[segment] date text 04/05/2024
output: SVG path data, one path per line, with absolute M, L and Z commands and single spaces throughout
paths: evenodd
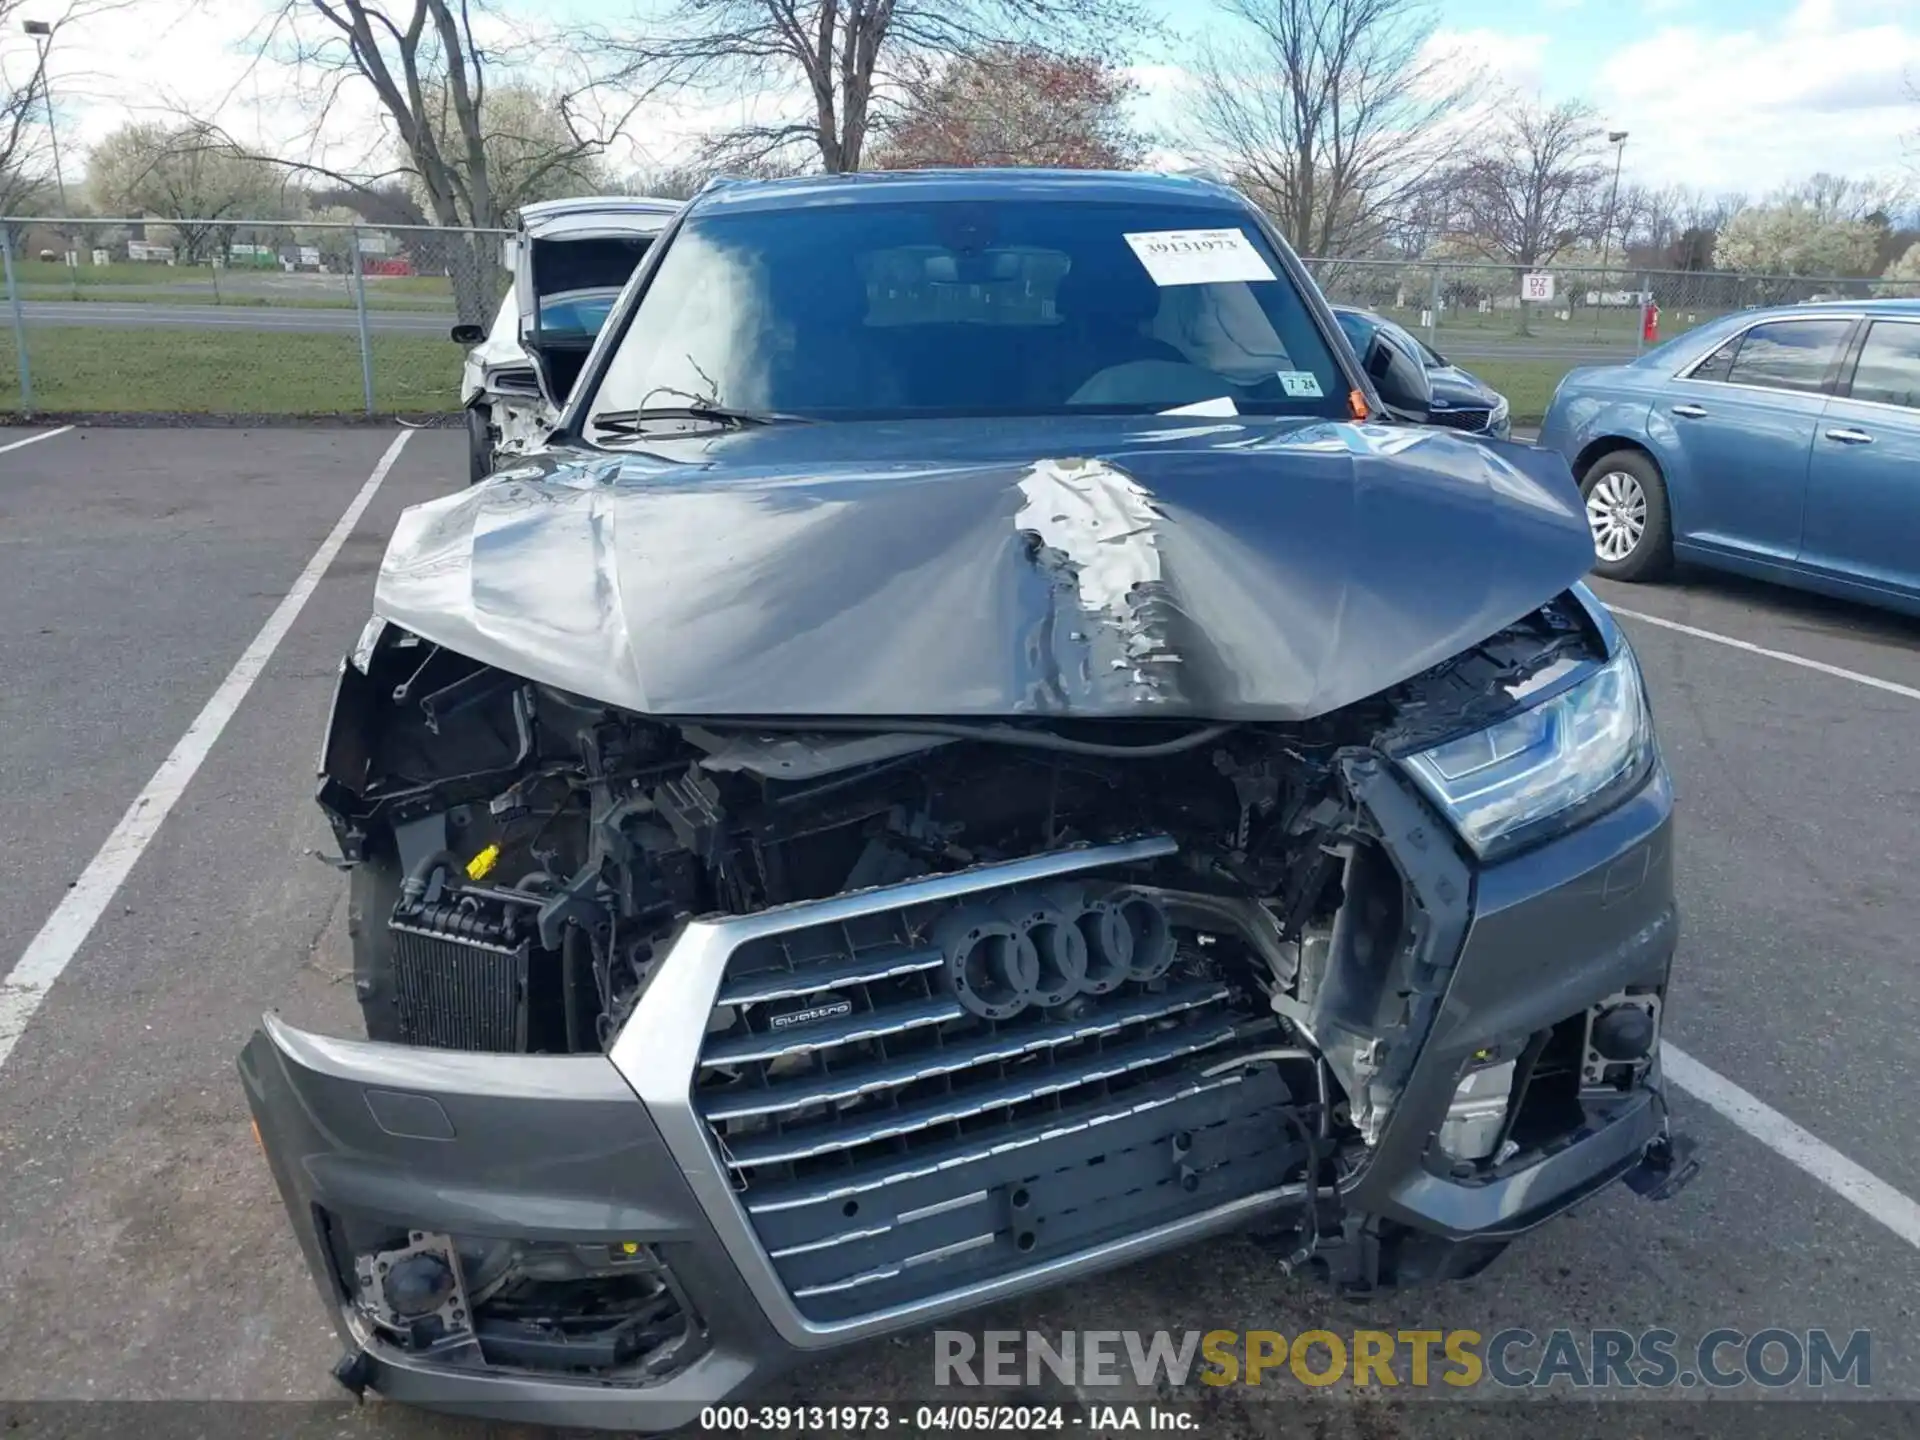
M 718 1406 L 701 1411 L 700 1430 L 711 1433 L 799 1434 L 817 1432 L 840 1433 L 852 1431 L 963 1431 L 979 1433 L 1008 1433 L 1085 1430 L 1101 1433 L 1121 1431 L 1197 1431 L 1200 1417 L 1186 1409 L 1156 1405 L 1098 1404 L 1081 1407 L 977 1404 L 891 1405 L 834 1404 L 828 1405 Z

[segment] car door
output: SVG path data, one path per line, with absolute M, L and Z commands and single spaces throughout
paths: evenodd
M 1871 320 L 1836 395 L 1827 402 L 1812 452 L 1802 564 L 1870 583 L 1920 593 L 1920 318 Z
M 1649 425 L 1671 452 L 1662 457 L 1672 499 L 1676 538 L 1680 543 L 1791 563 L 1800 552 L 1809 466 L 1815 437 L 1854 322 L 1850 317 L 1791 317 L 1758 322 L 1728 340 L 1690 370 L 1666 384 Z

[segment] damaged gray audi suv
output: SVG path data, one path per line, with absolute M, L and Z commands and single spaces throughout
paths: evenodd
M 1581 579 L 1593 559 L 1581 498 L 1558 457 L 1423 426 L 1424 371 L 1384 339 L 1356 356 L 1298 261 L 1255 208 L 1224 186 L 1165 176 L 973 171 L 714 183 L 679 212 L 623 291 L 545 450 L 400 518 L 325 731 L 318 798 L 344 852 L 362 1038 L 325 1038 L 268 1017 L 239 1062 L 264 1149 L 344 1350 L 340 1380 L 419 1404 L 564 1424 L 667 1430 L 821 1352 L 1257 1223 L 1280 1264 L 1352 1291 L 1474 1273 L 1515 1237 L 1618 1179 L 1660 1195 L 1692 1173 L 1662 1102 L 1658 1040 L 1675 937 L 1670 790 L 1635 654 Z

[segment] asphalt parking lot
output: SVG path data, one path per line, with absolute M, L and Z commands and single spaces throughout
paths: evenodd
M 386 535 L 401 507 L 444 492 L 465 474 L 464 436 L 375 430 L 77 430 L 0 432 L 0 941 L 0 973 L 30 948 L 62 959 L 55 978 L 0 988 L 0 1405 L 35 1400 L 333 1400 L 336 1344 L 253 1142 L 232 1060 L 264 1009 L 313 1028 L 356 1033 L 339 877 L 315 857 L 330 839 L 311 799 L 314 750 L 339 659 L 361 629 Z M 1912 882 L 1920 809 L 1920 623 L 1731 579 L 1691 576 L 1667 588 L 1606 588 L 1641 654 L 1683 809 L 1678 875 L 1686 925 L 1665 1034 L 1693 1064 L 1675 1070 L 1674 1117 L 1705 1149 L 1702 1177 L 1665 1205 L 1614 1190 L 1516 1246 L 1483 1276 L 1448 1289 L 1346 1303 L 1285 1277 L 1257 1240 L 1234 1239 L 1152 1262 L 968 1322 L 969 1328 L 1246 1329 L 1587 1327 L 1871 1331 L 1873 1398 L 1920 1400 L 1920 1207 L 1920 1124 L 1910 1100 L 1920 1076 L 1920 890 Z M 794 1377 L 784 1398 L 833 1402 L 925 1395 L 932 1341 L 923 1336 L 874 1344 Z M 1207 1394 L 1208 1434 L 1267 1434 L 1295 1424 L 1295 1385 Z M 474 1434 L 479 1427 L 377 1405 L 326 1413 L 326 1433 Z M 1310 1433 L 1377 1437 L 1430 1433 L 1426 1424 L 1323 1396 Z M 137 853 L 101 852 L 145 787 L 133 828 L 153 838 Z M 1660 1406 L 1642 1432 L 1682 1434 L 1694 1406 Z M 1772 1110 L 1734 1125 L 1743 1092 Z M 77 885 L 99 904 L 60 907 Z

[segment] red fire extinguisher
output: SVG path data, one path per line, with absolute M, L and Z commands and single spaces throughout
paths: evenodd
M 1656 342 L 1658 338 L 1659 306 L 1650 299 L 1643 306 L 1642 340 L 1650 344 Z

